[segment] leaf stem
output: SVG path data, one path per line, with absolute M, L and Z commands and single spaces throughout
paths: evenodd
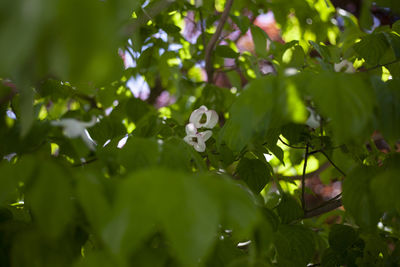
M 308 155 L 309 146 L 307 143 L 305 150 L 305 158 L 303 168 L 303 172 L 301 182 L 301 187 L 302 185 L 301 192 L 301 200 L 303 211 L 307 210 L 306 209 L 305 200 L 305 178 L 307 165 Z
M 296 149 L 306 149 L 306 147 L 299 147 L 291 145 L 282 140 L 281 137 L 278 137 L 279 141 L 280 141 L 285 145 L 291 148 Z
M 346 174 L 337 166 L 323 150 L 320 151 L 332 165 L 335 169 L 339 171 L 343 176 L 346 176 Z

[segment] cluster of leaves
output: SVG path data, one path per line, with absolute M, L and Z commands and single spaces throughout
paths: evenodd
M 399 190 L 400 158 L 397 152 L 400 133 L 400 22 L 369 30 L 371 1 L 365 1 L 360 20 L 344 10 L 336 10 L 329 0 L 250 0 L 157 1 L 99 0 L 0 1 L 0 206 L 0 266 L 305 266 L 312 264 L 327 266 L 397 266 L 400 262 L 400 203 Z M 204 153 L 199 153 L 183 141 L 185 126 L 192 111 L 202 105 L 216 111 L 221 116 Z M 87 131 L 98 146 L 91 151 L 80 138 L 67 138 L 59 127 L 52 127 L 51 121 L 67 118 L 89 121 L 94 115 L 99 121 Z M 305 186 L 306 180 L 316 170 L 326 186 L 335 181 L 343 182 L 343 193 L 311 208 L 305 196 L 315 194 Z M 275 41 L 252 22 L 256 16 L 273 11 L 284 42 Z M 127 84 L 128 79 L 143 79 L 150 89 L 149 98 L 135 98 Z M 239 51 L 236 41 L 250 32 L 254 43 L 253 51 Z M 344 60 L 351 62 L 357 70 L 353 73 L 336 72 L 333 65 Z M 173 104 L 159 108 L 156 103 L 164 92 Z M 119 52 L 132 58 L 134 63 L 124 70 Z M 394 1 L 376 1 L 397 13 L 400 8 Z M 317 115 L 318 127 L 306 125 L 310 110 Z M 212 78 L 223 74 L 229 82 L 229 88 L 223 87 Z M 262 69 L 266 63 L 273 70 L 266 74 Z M 207 66 L 208 81 L 202 66 Z M 234 68 L 225 65 L 234 61 Z M 234 32 L 237 39 L 228 37 Z M 385 144 L 384 150 L 377 141 Z

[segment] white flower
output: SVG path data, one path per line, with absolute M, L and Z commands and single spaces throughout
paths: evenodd
M 203 127 L 211 129 L 212 128 L 217 124 L 218 120 L 218 114 L 213 110 L 208 110 L 206 106 L 202 105 L 200 108 L 193 111 L 190 117 L 189 122 L 193 124 L 197 128 L 201 128 Z M 203 115 L 207 116 L 206 117 L 205 121 L 201 120 L 203 119 Z
M 193 123 L 190 123 L 186 125 L 186 134 L 188 134 L 184 137 L 184 141 L 190 145 L 192 145 L 196 151 L 200 152 L 204 152 L 206 147 L 205 142 L 212 136 L 212 132 L 209 130 L 207 130 L 203 132 L 197 132 L 197 129 Z
M 334 70 L 337 72 L 345 71 L 343 72 L 347 73 L 354 73 L 355 71 L 353 64 L 353 63 L 346 60 L 344 60 L 339 63 L 335 63 L 334 66 Z
M 82 139 L 91 150 L 94 150 L 94 141 L 90 139 L 90 138 L 86 130 L 86 128 L 91 127 L 95 124 L 97 120 L 95 116 L 93 116 L 91 121 L 89 122 L 85 122 L 79 121 L 75 119 L 70 118 L 66 119 L 62 119 L 59 121 L 53 121 L 52 120 L 51 125 L 56 126 L 62 126 L 63 128 L 63 133 L 66 137 L 70 138 L 74 138 L 81 137 Z
M 314 129 L 320 127 L 320 121 L 321 119 L 319 115 L 312 109 L 308 107 L 307 108 L 307 109 L 310 113 L 310 115 L 307 120 L 305 124 L 310 127 Z

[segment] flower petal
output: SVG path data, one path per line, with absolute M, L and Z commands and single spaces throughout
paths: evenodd
M 343 72 L 347 73 L 354 73 L 355 71 L 353 64 L 353 63 L 347 60 L 344 60 L 338 63 L 334 64 L 334 70 L 337 72 L 345 71 Z
M 217 112 L 213 110 L 209 110 L 205 112 L 206 116 L 207 116 L 207 120 L 205 124 L 204 123 L 204 127 L 212 129 L 218 122 L 219 118 Z
M 199 152 L 204 152 L 206 148 L 205 142 L 202 140 L 204 139 L 198 138 L 198 143 L 194 144 L 194 149 Z
M 195 135 L 188 135 L 184 137 L 183 140 L 190 145 L 193 146 L 196 144 L 198 143 L 193 141 L 193 137 L 198 137 Z
M 84 141 L 89 148 L 91 150 L 95 150 L 95 144 L 93 140 L 89 138 L 89 135 L 86 130 L 84 130 L 81 135 L 82 140 Z
M 193 111 L 189 119 L 189 122 L 194 124 L 196 128 L 200 128 L 204 125 L 200 123 L 200 121 L 203 115 L 207 110 L 207 107 L 203 106 L 201 106 L 201 107 Z
M 80 122 L 76 120 L 67 120 L 69 121 L 65 121 L 63 131 L 64 135 L 70 138 L 74 138 L 78 137 L 83 133 L 85 129 L 81 122 Z
M 94 115 L 91 120 L 92 121 L 86 122 L 82 122 L 82 125 L 86 128 L 91 127 L 95 125 L 97 121 L 97 119 Z
M 200 132 L 197 134 L 198 138 L 199 139 L 200 139 L 204 142 L 206 142 L 212 135 L 212 131 L 208 130 L 206 130 L 208 131 Z
M 320 127 L 320 116 L 312 109 L 308 107 L 307 106 L 307 110 L 311 113 L 310 114 L 306 122 L 304 123 L 308 126 L 314 129 Z
M 197 129 L 193 123 L 188 123 L 190 124 L 187 124 L 185 128 L 187 136 L 188 135 L 196 135 L 197 131 Z

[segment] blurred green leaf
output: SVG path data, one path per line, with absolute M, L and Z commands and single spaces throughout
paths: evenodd
M 375 98 L 371 87 L 360 75 L 353 75 L 338 73 L 324 72 L 311 77 L 308 75 L 298 76 L 305 80 L 301 81 L 304 91 L 312 97 L 318 110 L 325 119 L 328 127 L 331 126 L 333 131 L 333 137 L 340 143 L 352 140 L 360 142 L 369 136 L 370 133 L 368 127 L 372 116 L 372 112 L 375 105 Z
M 267 133 L 268 129 L 279 126 L 284 123 L 286 115 L 285 105 L 286 99 L 285 89 L 278 86 L 278 82 L 273 76 L 268 76 L 252 81 L 232 105 L 230 112 L 230 120 L 224 126 L 220 134 L 220 142 L 225 141 L 229 148 L 235 151 L 239 151 L 253 138 L 260 138 Z
M 309 229 L 301 225 L 280 225 L 278 231 L 275 235 L 275 244 L 278 254 L 278 258 L 281 264 L 288 266 L 304 266 L 308 264 L 311 260 L 314 255 L 316 246 L 312 231 Z
M 280 216 L 282 223 L 287 224 L 293 222 L 294 220 L 301 219 L 304 215 L 302 208 L 299 203 L 293 196 L 287 195 L 283 195 L 281 201 L 277 207 L 277 211 L 279 216 Z
M 266 165 L 266 164 L 261 161 L 257 159 L 242 158 L 239 163 L 236 170 L 239 176 L 242 180 L 246 182 L 246 183 L 253 192 L 257 194 L 261 192 L 261 191 L 269 181 L 271 178 L 271 174 L 270 170 Z
M 268 56 L 267 49 L 267 39 L 269 38 L 267 34 L 260 28 L 257 26 L 252 25 L 250 28 L 254 44 L 256 54 L 260 56 L 260 57 L 264 57 L 264 58 Z
M 370 187 L 370 183 L 372 179 L 377 173 L 377 169 L 373 167 L 358 167 L 351 172 L 346 178 L 343 185 L 343 204 L 345 208 L 354 218 L 359 225 L 370 229 L 375 228 L 380 216 L 380 212 L 378 210 L 371 191 Z
M 218 46 L 217 46 L 215 51 L 217 55 L 218 55 L 225 58 L 237 58 L 239 54 L 236 52 L 230 47 L 226 45 L 220 45 Z
M 332 249 L 339 252 L 345 251 L 347 248 L 351 247 L 356 240 L 357 240 L 357 236 L 356 232 L 352 227 L 344 225 L 336 224 L 335 224 L 331 227 L 329 235 L 329 244 Z
M 45 235 L 54 238 L 59 237 L 63 232 L 68 224 L 72 221 L 74 213 L 74 206 L 71 199 L 72 191 L 71 182 L 67 172 L 60 166 L 58 164 L 51 161 L 41 163 L 39 172 L 33 182 L 32 188 L 28 191 L 26 204 L 31 206 L 34 218 L 38 221 L 38 226 Z
M 365 59 L 368 64 L 373 66 L 379 64 L 384 54 L 389 47 L 389 44 L 383 33 L 374 33 L 369 35 L 365 35 L 359 42 L 354 45 L 354 49 L 360 57 Z M 384 63 L 386 62 L 381 62 Z

